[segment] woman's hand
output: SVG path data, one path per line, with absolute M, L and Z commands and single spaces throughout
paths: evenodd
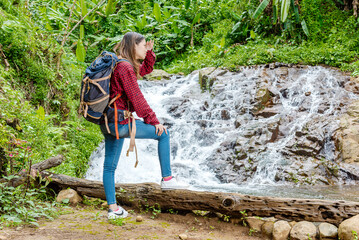
M 149 40 L 151 41 L 147 41 L 146 44 L 146 50 L 149 51 L 153 49 L 154 41 L 155 40 Z
M 161 136 L 164 130 L 167 135 L 167 131 L 166 127 L 161 124 L 156 124 L 158 125 L 155 125 L 156 130 L 155 133 L 159 136 Z

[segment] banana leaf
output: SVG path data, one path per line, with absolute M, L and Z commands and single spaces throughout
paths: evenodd
M 279 11 L 278 13 L 279 9 L 279 0 L 273 0 L 273 24 L 274 26 L 277 22 Z
M 153 12 L 156 20 L 158 21 L 156 22 L 161 22 L 162 20 L 161 15 L 161 11 L 160 7 L 158 3 L 155 3 L 154 6 Z
M 88 11 L 87 12 L 87 8 L 85 0 L 80 0 L 80 4 L 82 15 L 83 16 L 85 16 L 86 15 Z
M 263 0 L 256 10 L 255 11 L 252 18 L 253 19 L 259 18 L 258 17 L 261 13 L 262 15 L 262 13 L 264 10 L 268 5 L 270 1 L 271 0 Z
M 291 4 L 293 8 L 295 15 L 295 16 L 296 23 L 300 23 L 298 22 L 300 21 L 298 8 L 295 4 L 294 0 L 291 0 Z
M 290 1 L 292 0 L 282 0 L 281 11 L 281 21 L 284 22 L 287 20 L 288 15 L 290 6 Z
M 79 39 L 77 43 L 76 53 L 76 57 L 78 61 L 83 62 L 85 61 L 85 57 L 86 53 L 84 46 L 81 39 Z
M 307 25 L 304 19 L 303 19 L 301 23 L 302 28 L 304 32 L 308 37 L 309 35 L 309 31 L 307 27 Z
M 80 39 L 82 40 L 84 37 L 84 25 L 80 25 Z
M 191 0 L 185 0 L 185 9 L 189 9 L 191 2 Z
M 108 16 L 114 12 L 116 4 L 116 1 L 112 0 L 108 0 L 108 2 L 106 6 L 105 15 Z
M 195 17 L 192 23 L 192 26 L 200 20 L 201 13 L 198 13 Z

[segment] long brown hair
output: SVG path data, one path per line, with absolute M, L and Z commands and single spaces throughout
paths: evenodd
M 138 44 L 146 38 L 142 35 L 136 32 L 127 32 L 123 37 L 123 38 L 120 43 L 116 44 L 116 45 L 113 50 L 119 56 L 126 59 L 130 62 L 133 67 L 137 77 L 138 79 L 140 76 L 139 72 L 140 62 L 136 59 L 135 50 L 135 44 Z

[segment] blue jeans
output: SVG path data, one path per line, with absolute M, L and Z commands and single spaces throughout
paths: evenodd
M 129 138 L 129 131 L 128 124 L 124 125 L 118 124 L 119 139 L 116 139 L 115 128 L 115 123 L 108 123 L 111 133 L 110 135 L 107 130 L 105 124 L 99 126 L 105 138 L 105 157 L 103 173 L 103 182 L 106 198 L 109 205 L 116 203 L 115 192 L 115 180 L 114 175 L 117 167 L 124 141 L 124 138 Z M 135 138 L 142 139 L 154 139 L 158 141 L 158 152 L 161 170 L 162 177 L 171 176 L 170 157 L 170 134 L 167 129 L 167 135 L 164 131 L 161 136 L 156 135 L 155 130 L 155 126 L 147 124 L 140 120 L 136 120 L 136 134 Z

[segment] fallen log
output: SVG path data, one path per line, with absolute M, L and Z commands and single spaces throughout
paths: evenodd
M 116 184 L 116 192 L 118 203 L 139 208 L 142 206 L 159 206 L 162 210 L 166 209 L 181 210 L 202 210 L 221 213 L 233 217 L 243 217 L 243 210 L 249 216 L 273 217 L 280 219 L 300 221 L 305 220 L 315 222 L 325 222 L 337 224 L 348 218 L 359 214 L 359 202 L 353 202 L 340 200 L 334 201 L 311 199 L 278 198 L 270 197 L 253 196 L 235 193 L 207 192 L 184 190 L 162 191 L 159 185 L 155 183 L 144 183 L 140 184 Z M 49 185 L 59 190 L 70 187 L 82 195 L 99 198 L 105 200 L 105 195 L 102 182 L 76 178 L 58 174 L 43 173 L 43 177 L 50 177 L 52 182 Z

